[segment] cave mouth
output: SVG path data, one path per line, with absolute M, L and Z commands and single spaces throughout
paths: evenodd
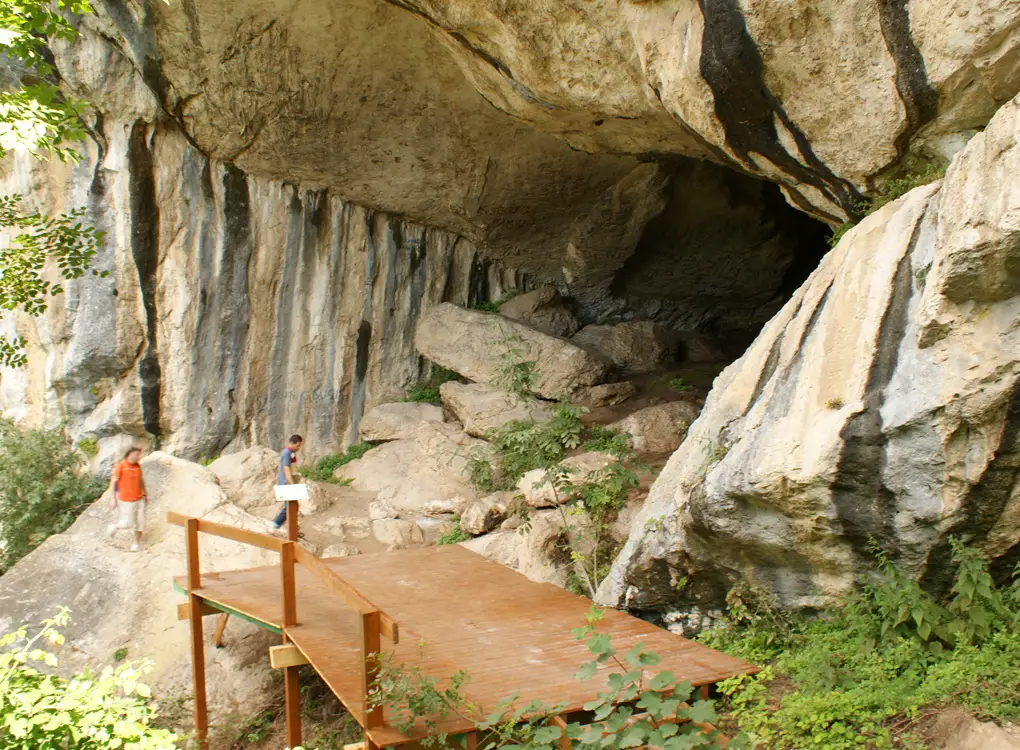
M 656 320 L 670 329 L 708 341 L 728 362 L 741 356 L 763 327 L 800 287 L 828 251 L 831 227 L 788 205 L 779 186 L 709 162 L 681 159 L 672 166 L 663 210 L 647 223 L 634 250 L 614 276 L 609 292 L 620 304 L 621 318 Z

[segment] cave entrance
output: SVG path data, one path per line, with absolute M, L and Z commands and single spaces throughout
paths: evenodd
M 634 251 L 615 275 L 610 290 L 630 319 L 653 319 L 691 338 L 701 351 L 688 347 L 687 358 L 692 361 L 708 358 L 712 348 L 721 362 L 738 358 L 764 326 L 797 290 L 829 250 L 830 227 L 789 205 L 777 185 L 707 162 L 683 159 L 673 165 L 663 210 L 647 224 Z

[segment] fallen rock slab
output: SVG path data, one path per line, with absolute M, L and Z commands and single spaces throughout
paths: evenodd
M 629 443 L 635 451 L 643 453 L 671 453 L 679 448 L 686 436 L 690 426 L 699 415 L 701 410 L 699 406 L 687 401 L 674 401 L 644 408 L 609 426 L 616 431 L 630 435 Z
M 568 338 L 576 333 L 580 327 L 577 317 L 566 306 L 558 291 L 554 287 L 546 286 L 513 297 L 499 307 L 499 313 L 505 317 L 521 321 L 539 331 L 554 336 Z
M 487 533 L 497 528 L 506 519 L 507 511 L 516 493 L 512 492 L 497 492 L 470 503 L 462 510 L 460 517 L 460 525 L 462 530 L 475 536 Z
M 621 404 L 633 396 L 636 392 L 636 387 L 632 381 L 620 381 L 622 382 L 604 384 L 592 387 L 588 393 L 588 401 L 593 408 L 597 408 Z
M 621 372 L 627 374 L 643 374 L 657 371 L 670 365 L 675 358 L 677 345 L 663 327 L 651 321 L 639 321 L 610 325 L 589 325 L 580 330 L 572 339 L 574 343 L 596 353 L 605 360 L 611 363 Z
M 457 425 L 435 422 L 420 423 L 410 439 L 387 442 L 370 450 L 364 456 L 337 469 L 335 477 L 350 480 L 353 490 L 378 493 L 370 513 L 385 518 L 387 513 L 402 518 L 424 517 L 430 511 L 455 512 L 469 501 L 483 495 L 471 482 L 468 467 L 470 458 L 476 454 L 487 456 L 492 452 L 487 443 L 466 435 Z
M 569 341 L 546 334 L 524 324 L 500 315 L 465 309 L 449 303 L 444 303 L 426 310 L 418 324 L 414 345 L 423 356 L 474 381 L 498 386 L 501 358 L 508 356 L 520 361 L 533 361 L 539 377 L 532 390 L 538 395 L 552 400 L 566 397 L 604 381 L 608 370 L 607 364 L 587 350 Z
M 483 438 L 497 431 L 504 426 L 514 421 L 527 422 L 542 422 L 552 418 L 553 406 L 534 399 L 529 399 L 488 385 L 477 383 L 467 384 L 448 382 L 441 385 L 440 392 L 443 402 L 462 424 L 466 433 L 476 437 Z
M 367 442 L 381 442 L 410 438 L 420 423 L 427 422 L 444 422 L 443 408 L 432 404 L 401 402 L 382 404 L 372 409 L 362 417 L 358 427 L 360 439 Z
M 280 458 L 278 453 L 266 447 L 253 447 L 239 452 L 223 456 L 210 463 L 208 468 L 217 478 L 229 501 L 234 504 L 249 510 L 275 501 L 273 490 L 278 475 Z

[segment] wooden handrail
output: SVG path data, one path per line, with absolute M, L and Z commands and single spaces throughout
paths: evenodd
M 379 612 L 380 633 L 396 645 L 399 641 L 399 626 L 390 616 L 364 597 L 320 560 L 299 544 L 294 544 L 294 559 L 313 574 L 352 609 L 361 616 L 374 612 Z M 289 542 L 260 533 L 188 516 L 170 511 L 167 515 L 167 523 L 187 528 L 190 520 L 197 521 L 197 532 L 204 533 L 280 553 Z
M 295 560 L 311 572 L 334 593 L 341 597 L 349 607 L 362 616 L 375 612 L 379 612 L 380 632 L 396 645 L 399 641 L 399 627 L 395 621 L 378 607 L 366 599 L 331 569 L 320 559 L 311 554 L 308 550 L 299 545 L 295 547 Z
M 285 541 L 264 534 L 196 518 L 198 522 L 198 531 L 279 553 Z M 167 522 L 171 524 L 186 527 L 190 517 L 170 511 L 167 515 Z

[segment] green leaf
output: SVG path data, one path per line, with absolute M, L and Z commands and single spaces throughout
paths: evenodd
M 560 728 L 555 726 L 546 726 L 538 729 L 532 737 L 532 742 L 539 744 L 551 744 L 560 740 L 563 734 Z
M 676 678 L 675 673 L 669 670 L 665 670 L 655 675 L 649 683 L 649 689 L 656 691 L 664 691 L 674 686 L 676 682 Z
M 586 662 L 576 674 L 574 679 L 583 680 L 588 680 L 594 677 L 598 668 L 597 662 Z
M 699 723 L 713 723 L 717 720 L 717 716 L 711 701 L 696 701 L 686 713 L 687 716 L 691 721 Z

